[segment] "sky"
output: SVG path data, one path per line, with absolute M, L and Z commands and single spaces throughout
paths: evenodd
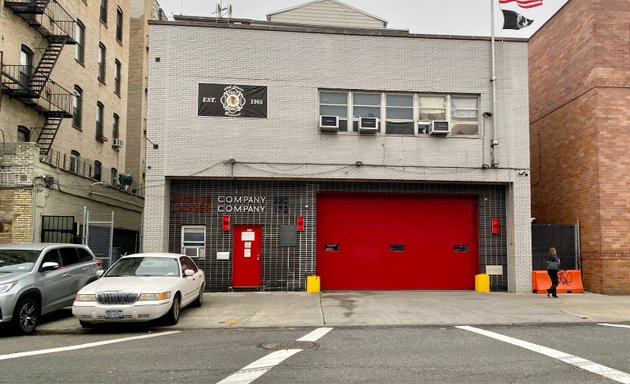
M 401 29 L 418 34 L 426 34 L 468 36 L 491 36 L 491 3 L 495 1 L 495 37 L 529 37 L 535 32 L 569 0 L 544 0 L 541 6 L 527 9 L 519 7 L 516 2 L 499 5 L 497 0 L 338 0 L 348 5 L 387 21 L 389 29 Z M 157 0 L 169 19 L 173 19 L 173 15 L 216 16 L 215 11 L 217 4 L 221 2 L 223 7 L 232 6 L 232 17 L 245 19 L 266 20 L 266 15 L 312 1 L 310 0 Z M 520 30 L 502 30 L 503 21 L 501 9 L 514 11 L 534 21 L 531 25 Z

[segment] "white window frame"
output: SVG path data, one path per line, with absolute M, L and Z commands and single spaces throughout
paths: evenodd
M 206 226 L 200 225 L 183 225 L 181 228 L 181 253 L 187 256 L 192 258 L 205 259 L 205 255 L 206 243 L 207 240 L 206 235 Z M 190 233 L 203 234 L 203 241 L 186 241 L 185 236 L 187 232 Z M 188 251 L 193 251 L 195 255 L 190 254 Z
M 444 112 L 444 119 L 438 119 L 447 121 L 453 125 L 452 110 L 452 102 L 453 98 L 468 98 L 477 100 L 477 108 L 468 110 L 474 110 L 477 114 L 477 133 L 473 134 L 449 134 L 448 137 L 478 137 L 480 134 L 481 125 L 480 121 L 481 95 L 477 94 L 437 93 L 408 92 L 386 91 L 357 91 L 338 89 L 323 88 L 318 90 L 319 97 L 318 112 L 321 112 L 321 106 L 337 106 L 340 104 L 323 103 L 321 100 L 321 92 L 342 93 L 347 94 L 347 117 L 348 115 L 347 131 L 338 131 L 339 134 L 359 134 L 358 130 L 354 129 L 354 122 L 358 122 L 359 118 L 354 115 L 354 107 L 376 107 L 376 105 L 354 104 L 355 94 L 376 94 L 380 95 L 380 104 L 379 129 L 377 135 L 389 135 L 414 136 L 425 137 L 425 133 L 421 132 L 420 125 L 425 122 L 427 125 L 431 122 L 420 118 L 420 97 L 443 97 L 445 101 Z M 387 95 L 397 95 L 413 95 L 413 114 L 414 134 L 394 134 L 386 132 L 386 124 L 388 120 L 395 121 L 398 119 L 389 119 L 387 116 Z M 473 126 L 475 124 L 471 123 L 467 125 Z

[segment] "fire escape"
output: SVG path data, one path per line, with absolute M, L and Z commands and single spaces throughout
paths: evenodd
M 72 117 L 72 93 L 53 81 L 50 76 L 64 46 L 68 44 L 76 44 L 73 35 L 76 22 L 55 0 L 8 0 L 3 3 L 43 36 L 46 46 L 37 50 L 41 52 L 41 57 L 36 67 L 31 67 L 24 65 L 6 65 L 0 61 L 0 72 L 1 92 L 22 102 L 40 112 L 43 122 L 32 128 L 37 136 L 37 142 L 40 147 L 40 155 L 47 156 L 63 119 Z

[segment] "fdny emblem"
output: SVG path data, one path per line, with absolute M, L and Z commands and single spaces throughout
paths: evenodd
M 220 100 L 222 104 L 225 111 L 225 116 L 239 116 L 244 105 L 246 101 L 243 95 L 243 90 L 237 86 L 233 85 L 231 86 L 225 87 L 223 95 Z

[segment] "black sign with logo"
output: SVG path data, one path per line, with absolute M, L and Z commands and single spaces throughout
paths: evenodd
M 198 90 L 198 116 L 218 116 L 241 117 L 250 117 L 267 118 L 267 87 L 263 86 L 240 85 L 214 84 L 200 83 Z

